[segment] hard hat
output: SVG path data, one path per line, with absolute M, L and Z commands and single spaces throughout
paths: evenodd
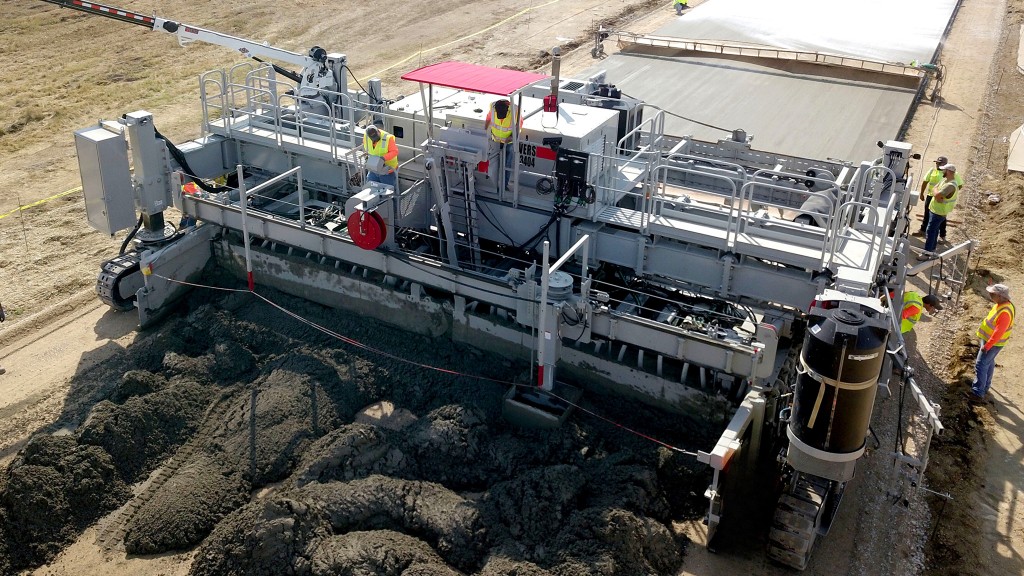
M 996 294 L 1008 299 L 1010 298 L 1010 292 L 1009 288 L 1006 284 L 999 283 L 987 286 L 986 289 L 989 293 Z
M 943 171 L 951 171 L 956 172 L 956 167 L 954 164 L 948 163 L 943 165 L 942 165 L 938 168 Z

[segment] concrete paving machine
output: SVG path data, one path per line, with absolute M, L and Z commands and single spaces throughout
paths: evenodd
M 916 195 L 907 175 L 912 146 L 900 141 L 880 142 L 879 156 L 859 163 L 793 157 L 755 150 L 742 129 L 715 143 L 663 133 L 665 111 L 623 95 L 600 75 L 578 81 L 560 78 L 556 48 L 551 76 L 447 61 L 410 71 L 402 78 L 419 84 L 419 96 L 385 100 L 378 80 L 357 91 L 347 88 L 345 56 L 314 47 L 307 56 L 181 24 L 84 1 L 45 1 L 236 49 L 248 56 L 272 58 L 303 69 L 301 74 L 255 59 L 200 76 L 202 137 L 176 145 L 160 135 L 153 114 L 138 111 L 75 132 L 89 222 L 107 235 L 131 229 L 120 255 L 102 264 L 96 291 L 113 308 L 137 311 L 143 326 L 159 319 L 211 260 L 259 284 L 433 336 L 449 338 L 536 363 L 532 386 L 512 388 L 505 397 L 505 417 L 524 425 L 557 426 L 569 415 L 579 394 L 592 389 L 627 395 L 700 422 L 710 413 L 726 414 L 719 442 L 697 456 L 713 470 L 706 521 L 711 540 L 737 495 L 756 485 L 779 486 L 767 554 L 788 566 L 804 568 L 816 538 L 827 532 L 865 448 L 876 392 L 888 389 L 893 364 L 906 365 L 892 300 L 900 303 L 908 253 L 908 212 Z M 370 126 L 394 137 L 399 153 L 393 186 L 368 177 L 380 167 L 367 162 L 364 136 Z M 498 144 L 484 124 L 497 101 L 507 101 L 518 116 L 506 144 Z M 936 432 L 942 425 L 905 368 L 904 380 Z M 181 227 L 166 224 L 164 214 L 172 205 L 184 215 Z M 923 475 L 928 442 L 921 457 L 903 459 Z M 754 476 L 768 462 L 772 477 Z

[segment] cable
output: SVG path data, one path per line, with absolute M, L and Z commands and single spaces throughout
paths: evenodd
M 729 133 L 731 134 L 733 130 L 700 121 L 666 110 L 662 109 L 663 113 L 677 118 L 703 126 Z M 622 95 L 635 100 L 642 101 L 642 99 L 633 97 L 623 92 Z
M 212 186 L 208 184 L 200 178 L 193 176 L 194 172 L 189 165 L 183 153 L 168 139 L 161 134 L 154 125 L 154 132 L 157 138 L 163 140 L 169 151 L 179 165 L 185 170 L 187 174 L 200 188 L 209 193 L 230 192 L 232 188 L 224 186 Z
M 356 348 L 377 354 L 405 364 L 457 377 L 462 377 L 535 390 L 533 386 L 479 375 L 475 375 L 413 361 L 370 346 L 329 329 L 285 308 L 259 293 L 245 289 L 218 287 L 174 279 L 152 272 L 154 277 L 170 282 L 187 286 L 238 293 L 248 293 L 297 321 Z M 664 447 L 670 450 L 690 456 L 697 457 L 697 453 L 682 449 L 630 428 L 549 391 L 540 391 L 581 411 L 635 435 Z
M 128 235 L 121 245 L 120 248 L 119 255 L 124 255 L 128 245 L 137 233 L 141 227 L 143 223 L 143 217 L 141 214 L 136 225 Z
M 667 115 L 673 116 L 683 120 L 714 129 L 732 134 L 733 130 L 700 121 L 687 117 L 665 110 L 662 111 Z
M 583 412 L 613 425 L 635 435 L 660 445 L 670 450 L 684 454 L 689 456 L 698 457 L 697 453 L 679 448 L 627 427 L 615 421 L 609 419 L 557 395 L 549 391 L 543 392 Z
M 346 64 L 342 66 L 347 70 L 349 74 L 363 92 L 369 95 L 372 95 L 369 91 L 365 89 L 349 66 Z M 373 95 L 378 100 L 378 104 L 382 102 L 377 95 Z
M 512 247 L 518 249 L 519 247 L 515 245 L 515 241 L 503 229 L 498 223 L 494 222 L 484 209 L 486 205 L 485 203 L 478 203 L 478 207 L 479 211 L 485 220 L 507 239 Z

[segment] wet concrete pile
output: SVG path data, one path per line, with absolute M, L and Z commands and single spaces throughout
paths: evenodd
M 388 575 L 497 574 L 622 575 L 675 573 L 682 560 L 683 541 L 671 531 L 671 520 L 699 515 L 707 476 L 691 458 L 630 434 L 602 420 L 580 414 L 558 431 L 523 430 L 501 420 L 500 409 L 504 386 L 476 378 L 432 371 L 423 365 L 441 366 L 461 373 L 507 381 L 528 367 L 461 346 L 390 330 L 367 321 L 278 294 L 271 297 L 306 318 L 408 361 L 404 362 L 337 341 L 244 294 L 218 299 L 197 293 L 190 306 L 112 360 L 78 376 L 60 423 L 64 436 L 40 432 L 0 477 L 0 572 L 45 563 L 94 521 L 121 507 L 103 522 L 119 525 L 127 553 L 152 554 L 199 546 L 191 574 L 371 574 Z M 710 441 L 675 418 L 630 402 L 587 394 L 586 405 L 605 416 L 679 445 L 704 446 Z

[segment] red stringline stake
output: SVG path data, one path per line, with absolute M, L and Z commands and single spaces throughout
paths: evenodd
M 254 277 L 252 272 L 247 272 L 248 286 L 249 291 L 252 292 L 254 291 Z

